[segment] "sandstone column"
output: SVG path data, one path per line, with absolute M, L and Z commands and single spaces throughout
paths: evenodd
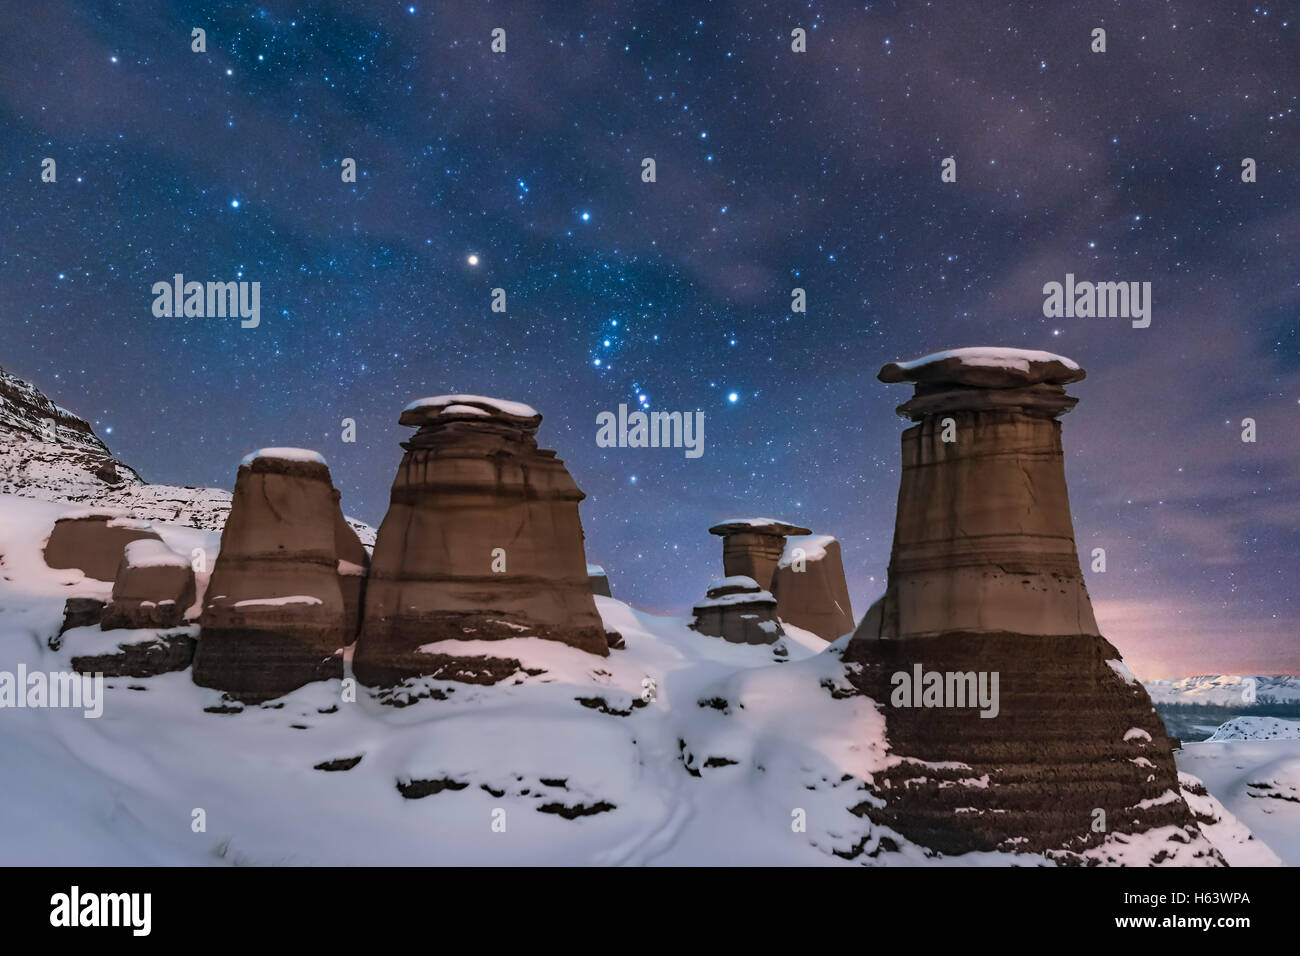
M 868 613 L 844 652 L 850 682 L 880 706 L 895 763 L 871 783 L 883 804 L 869 816 L 930 848 L 949 853 L 985 850 L 1048 852 L 1066 861 L 1112 837 L 1171 827 L 1169 839 L 1187 844 L 1198 835 L 1196 822 L 1181 796 L 1169 741 L 1144 689 L 1097 628 L 1077 559 L 1064 475 L 1059 416 L 1077 403 L 1062 387 L 1085 377 L 1082 368 L 1057 355 L 1013 349 L 960 349 L 883 367 L 881 381 L 913 383 L 916 394 L 897 411 L 916 423 L 902 434 L 903 464 L 888 584 L 878 613 Z M 960 691 L 997 678 L 997 693 L 987 711 Z
M 965 349 L 904 363 L 890 363 L 879 372 L 882 382 L 912 382 L 917 392 L 897 413 L 917 423 L 902 434 L 903 463 L 894 539 L 879 636 L 889 638 L 934 635 L 958 630 L 1031 634 L 1099 634 L 1080 571 L 1066 489 L 1058 416 L 1073 407 L 1078 400 L 1065 394 L 1063 385 L 1083 379 L 1085 372 L 1069 360 L 1041 352 Z M 1005 352 L 1030 356 L 1016 361 L 997 358 Z
M 220 689 L 241 700 L 254 703 L 280 696 L 308 682 L 342 676 L 341 648 L 350 641 L 339 572 L 337 495 L 324 459 L 312 451 L 271 447 L 247 456 L 239 467 L 230 513 L 222 532 L 220 549 L 204 599 L 200 638 L 195 654 L 192 679 L 198 685 Z
M 353 660 L 354 674 L 365 685 L 386 686 L 420 674 L 461 673 L 452 654 L 421 651 L 422 646 L 449 640 L 487 640 L 530 636 L 559 641 L 596 655 L 608 655 L 607 638 L 589 586 L 578 503 L 585 497 L 553 451 L 539 449 L 535 437 L 542 416 L 526 405 L 487 398 L 457 395 L 424 399 L 407 406 L 398 421 L 419 429 L 408 443 L 392 488 L 390 507 L 379 530 L 368 579 L 362 628 Z

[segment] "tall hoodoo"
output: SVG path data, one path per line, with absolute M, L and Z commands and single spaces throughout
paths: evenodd
M 1182 799 L 1169 741 L 1146 693 L 1096 625 L 1078 563 L 1066 490 L 1058 416 L 1075 405 L 1062 386 L 1085 377 L 1075 362 L 1049 353 L 1009 349 L 960 349 L 884 366 L 881 381 L 914 383 L 916 394 L 897 411 L 916 423 L 902 434 L 903 467 L 886 595 L 859 626 L 843 655 L 855 687 L 881 705 L 891 752 L 900 759 L 873 783 L 883 803 L 870 817 L 936 850 L 953 853 L 975 850 L 1044 851 L 1070 856 L 1118 835 L 1171 827 L 1169 839 L 1187 844 L 1198 836 L 1194 815 Z M 980 687 L 994 691 L 987 702 L 975 700 Z
M 408 443 L 392 488 L 390 506 L 378 534 L 367 585 L 363 623 L 353 662 L 355 676 L 365 685 L 388 686 L 409 677 L 443 672 L 449 656 L 446 648 L 426 652 L 422 647 L 447 640 L 484 640 L 531 636 L 559 641 L 597 655 L 608 655 L 608 641 L 589 586 L 578 503 L 585 498 L 554 451 L 540 449 L 534 436 L 543 417 L 527 405 L 476 396 L 454 395 L 418 400 L 403 410 L 399 423 L 419 429 Z
M 220 551 L 203 601 L 201 635 L 194 659 L 193 676 L 195 684 L 220 689 L 243 701 L 256 702 L 276 697 L 312 681 L 342 676 L 341 650 L 351 639 L 340 580 L 337 538 L 338 506 L 328 467 L 317 453 L 301 449 L 266 448 L 245 457 L 238 471 L 230 514 L 222 531 Z
M 878 375 L 883 382 L 913 382 L 916 394 L 897 411 L 917 424 L 902 433 L 903 466 L 894 539 L 879 636 L 889 638 L 934 635 L 957 630 L 1030 634 L 1099 634 L 1079 567 L 1065 481 L 1059 415 L 1074 407 L 1078 399 L 1066 395 L 1063 385 L 1084 379 L 1085 372 L 1070 360 L 1046 352 L 977 348 L 952 350 L 908 362 L 887 364 Z

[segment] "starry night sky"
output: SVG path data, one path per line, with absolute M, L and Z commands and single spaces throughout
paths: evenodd
M 952 346 L 1000 345 L 1060 351 L 1089 370 L 1063 428 L 1079 551 L 1107 548 L 1108 572 L 1086 574 L 1102 629 L 1142 676 L 1300 671 L 1300 15 L 1295 3 L 907 3 L 391 2 L 215 4 L 54 1 L 6 5 L 0 38 L 0 363 L 90 420 L 118 457 L 155 482 L 231 486 L 240 456 L 259 445 L 303 445 L 326 455 L 347 512 L 378 525 L 401 452 L 397 413 L 413 397 L 461 391 L 525 401 L 542 411 L 541 445 L 557 449 L 583 490 L 588 559 L 606 565 L 616 595 L 648 610 L 682 614 L 721 570 L 720 543 L 706 528 L 727 516 L 773 515 L 840 537 L 857 615 L 882 591 L 893 527 L 905 388 L 875 381 L 882 363 Z M 596 413 L 641 400 L 653 411 L 704 410 L 706 453 L 596 447 Z M 188 279 L 261 281 L 261 327 L 241 330 L 238 319 L 153 317 L 151 285 L 180 271 Z M 1042 284 L 1080 279 L 1153 282 L 1151 328 L 1103 318 L 1043 319 Z M 956 157 L 958 182 L 940 183 L 940 160 Z M 1107 29 L 1107 53 L 1089 52 L 1091 29 Z M 1241 158 L 1258 161 L 1258 183 L 1241 183 Z M 507 290 L 508 313 L 490 312 L 491 288 Z M 507 53 L 489 52 L 492 28 L 507 29 Z M 807 314 L 789 310 L 794 286 L 808 290 Z M 1241 419 L 1258 421 L 1258 443 L 1241 443 Z M 193 26 L 207 29 L 207 53 L 190 52 Z M 808 53 L 791 52 L 792 28 L 808 30 Z M 358 160 L 358 183 L 341 182 L 342 158 Z M 58 183 L 39 181 L 45 156 L 57 160 Z M 357 444 L 339 441 L 345 417 L 358 421 Z M 656 158 L 658 182 L 640 182 L 645 156 Z

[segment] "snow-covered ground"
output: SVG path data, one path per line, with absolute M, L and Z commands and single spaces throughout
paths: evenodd
M 1033 855 L 985 854 L 940 858 L 848 809 L 873 802 L 865 782 L 889 762 L 882 715 L 872 700 L 831 691 L 847 688 L 839 647 L 791 627 L 781 649 L 731 644 L 687 630 L 684 619 L 646 615 L 614 599 L 596 598 L 601 616 L 627 643 L 603 660 L 539 638 L 454 643 L 457 656 L 487 654 L 519 660 L 519 673 L 491 687 L 432 680 L 410 682 L 399 706 L 382 705 L 363 690 L 351 702 L 339 680 L 314 684 L 264 706 L 233 707 L 217 692 L 193 685 L 188 670 L 144 679 L 105 679 L 102 717 L 91 720 L 75 709 L 0 708 L 0 760 L 7 769 L 0 795 L 0 864 L 294 864 L 1039 865 L 1048 861 Z M 55 519 L 72 506 L 0 494 L 0 671 L 67 671 L 75 655 L 104 654 L 121 641 L 153 640 L 158 632 L 74 629 L 52 650 L 67 596 L 108 597 L 109 584 L 44 566 L 39 553 Z M 1295 767 L 1270 770 L 1277 796 L 1243 792 L 1206 759 L 1207 795 L 1187 778 L 1182 796 L 1209 819 L 1205 834 L 1233 864 L 1277 862 L 1271 852 L 1218 804 L 1225 794 L 1294 860 L 1295 806 L 1285 800 Z M 220 542 L 217 532 L 155 522 L 166 544 L 182 555 L 204 546 L 211 562 Z M 1102 859 L 1144 863 L 1169 836 L 1153 833 L 1105 845 Z M 1277 740 L 1196 746 L 1276 748 Z M 1167 865 L 1183 863 L 1175 844 Z
M 1261 841 L 1271 847 L 1287 866 L 1300 866 L 1300 739 L 1208 741 L 1186 745 L 1176 755 L 1179 768 L 1201 779 L 1208 790 Z

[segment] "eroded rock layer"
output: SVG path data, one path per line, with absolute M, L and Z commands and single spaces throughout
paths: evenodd
M 899 762 L 874 782 L 883 807 L 863 808 L 872 818 L 931 848 L 950 853 L 983 850 L 1055 852 L 1064 860 L 1119 833 L 1124 840 L 1161 826 L 1186 843 L 1197 835 L 1197 824 L 1182 797 L 1168 739 L 1145 691 L 1097 629 L 1077 558 L 1066 490 L 1058 415 L 1075 405 L 1062 386 L 1084 376 L 1076 364 L 1059 356 L 1011 349 L 971 349 L 885 366 L 881 380 L 914 382 L 917 394 L 898 411 L 916 423 L 903 434 L 903 467 L 886 596 L 864 618 L 844 652 L 852 685 L 877 702 L 886 718 L 887 743 Z
M 323 458 L 297 449 L 266 449 L 245 459 L 238 472 L 230 516 L 222 532 L 221 545 L 204 601 L 200 639 L 194 655 L 193 678 L 198 685 L 221 689 L 236 698 L 250 703 L 280 696 L 308 682 L 342 676 L 341 648 L 351 640 L 339 573 L 337 496 Z
M 369 686 L 385 686 L 438 669 L 448 650 L 422 651 L 423 646 L 451 640 L 484 640 L 529 636 L 558 641 L 597 655 L 608 655 L 607 639 L 589 585 L 578 503 L 585 497 L 554 452 L 538 448 L 535 435 L 542 417 L 527 406 L 472 396 L 446 396 L 413 402 L 403 413 L 399 423 L 419 429 L 408 443 L 392 488 L 390 506 L 379 532 L 368 577 L 363 622 L 352 666 L 358 679 Z

